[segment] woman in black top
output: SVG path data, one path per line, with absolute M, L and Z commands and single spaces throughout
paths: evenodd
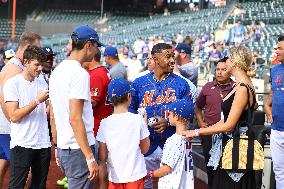
M 223 99 L 222 106 L 222 110 L 223 118 L 217 123 L 207 128 L 202 128 L 194 130 L 185 131 L 184 134 L 185 136 L 190 138 L 201 135 L 209 135 L 223 133 L 228 133 L 232 132 L 239 121 L 248 121 L 248 111 L 252 111 L 254 107 L 255 103 L 255 99 L 254 88 L 251 81 L 250 77 L 254 75 L 254 71 L 251 70 L 251 66 L 253 61 L 252 55 L 248 48 L 241 46 L 237 47 L 233 47 L 229 49 L 229 57 L 226 62 L 227 66 L 227 70 L 235 77 L 236 83 L 231 92 Z M 245 171 L 239 170 L 232 172 L 220 169 L 220 164 L 215 172 L 212 189 L 228 189 L 232 188 L 237 189 L 255 189 L 255 180 L 254 171 Z M 221 143 L 224 149 L 224 147 L 228 140 L 227 134 L 223 134 Z M 250 94 L 248 98 L 248 90 Z M 249 108 L 248 105 L 248 100 L 249 102 Z M 220 160 L 215 160 L 218 162 Z

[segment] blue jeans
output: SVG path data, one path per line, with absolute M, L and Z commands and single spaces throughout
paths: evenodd
M 86 159 L 81 149 L 58 149 L 59 156 L 60 160 L 60 166 L 61 168 L 68 180 L 68 188 L 71 189 L 93 189 L 95 182 L 88 180 L 89 172 L 87 164 Z M 97 158 L 97 151 L 95 145 L 90 146 L 95 158 Z

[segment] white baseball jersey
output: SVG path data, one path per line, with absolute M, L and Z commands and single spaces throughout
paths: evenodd
M 193 163 L 192 156 L 192 149 L 191 144 L 186 138 L 182 136 L 177 134 L 173 134 L 170 138 L 168 138 L 163 149 L 163 153 L 161 163 L 161 165 L 167 165 L 172 168 L 171 172 L 165 176 L 160 178 L 158 184 L 158 189 L 194 189 Z

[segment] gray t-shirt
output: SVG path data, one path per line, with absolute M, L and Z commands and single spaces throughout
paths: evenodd
M 198 76 L 198 67 L 194 67 L 196 66 L 191 62 L 189 62 L 189 63 L 181 65 L 179 68 L 180 72 L 182 76 L 188 79 L 196 86 L 197 86 Z
M 111 67 L 110 68 L 109 72 L 111 76 L 112 79 L 121 78 L 123 78 L 127 80 L 127 74 L 126 67 L 120 62 L 118 62 L 118 63 Z

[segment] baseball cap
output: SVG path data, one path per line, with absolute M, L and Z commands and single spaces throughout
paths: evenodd
M 112 46 L 108 46 L 105 48 L 104 55 L 104 56 L 117 57 L 118 56 L 118 52 L 116 48 Z
M 192 101 L 188 100 L 181 99 L 177 99 L 177 100 L 171 103 L 170 105 L 166 106 L 166 109 L 173 112 L 179 116 L 186 120 L 188 120 L 192 118 L 194 113 L 194 106 Z
M 6 50 L 4 53 L 6 59 L 9 59 L 15 56 L 15 54 L 14 50 L 10 49 L 11 50 Z
M 116 78 L 118 79 L 114 79 L 109 83 L 108 88 L 108 95 L 110 99 L 123 96 L 129 92 L 131 91 L 131 89 L 130 85 L 128 81 L 122 78 Z
M 45 47 L 41 49 L 44 51 L 44 52 L 46 56 L 56 55 L 53 51 L 51 47 Z
M 176 50 L 181 53 L 191 54 L 191 50 L 190 46 L 184 43 L 178 43 L 176 47 L 175 46 L 175 50 Z
M 74 40 L 84 40 L 93 41 L 97 42 L 99 47 L 102 46 L 104 46 L 104 44 L 99 41 L 99 37 L 97 32 L 94 29 L 87 25 L 82 25 L 74 29 L 73 34 L 72 32 L 71 39 Z

